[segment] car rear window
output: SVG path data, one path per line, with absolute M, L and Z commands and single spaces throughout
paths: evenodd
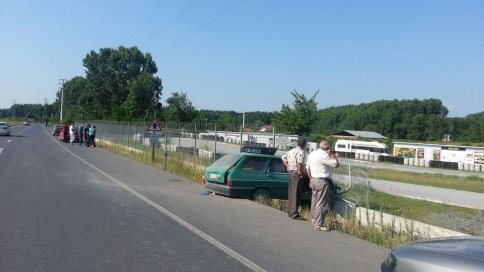
M 268 172 L 275 173 L 288 173 L 287 170 L 287 169 L 283 162 L 281 158 L 272 158 L 269 163 L 269 167 Z
M 7 126 L 7 123 L 3 122 L 0 122 L 0 126 Z
M 249 171 L 264 172 L 266 167 L 267 161 L 268 159 L 264 157 L 247 157 L 247 158 L 241 168 L 242 171 Z
M 223 156 L 212 165 L 212 167 L 220 167 L 227 168 L 227 169 L 233 166 L 242 156 L 242 154 L 227 154 Z

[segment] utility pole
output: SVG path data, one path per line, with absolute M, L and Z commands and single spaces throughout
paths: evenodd
M 68 81 L 65 79 L 60 79 L 58 80 L 62 82 L 57 83 L 61 85 L 61 101 L 60 118 L 60 122 L 62 122 L 63 116 L 63 89 L 65 81 Z
M 43 109 L 43 117 L 47 116 L 46 115 L 46 112 L 47 108 L 46 110 L 47 106 L 47 98 L 44 98 L 43 101 L 44 102 Z

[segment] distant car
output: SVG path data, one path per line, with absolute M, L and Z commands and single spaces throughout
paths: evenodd
M 381 266 L 381 271 L 384 272 L 396 271 L 401 272 L 420 271 L 431 272 L 469 272 L 484 271 L 484 236 L 468 236 L 462 237 L 443 238 L 417 241 L 399 247 L 391 251 Z
M 7 122 L 0 122 L 0 135 L 9 136 L 10 136 L 10 130 Z
M 202 179 L 207 191 L 231 197 L 244 198 L 256 200 L 268 204 L 272 198 L 279 199 L 287 199 L 288 189 L 288 172 L 280 156 L 275 155 L 276 148 L 254 147 L 244 146 L 239 153 L 230 153 L 223 156 L 212 165 L 206 169 Z M 307 200 L 311 198 L 311 193 L 307 181 L 303 189 L 302 199 Z
M 52 135 L 55 136 L 59 136 L 63 129 L 63 126 L 59 124 L 58 124 L 54 126 L 52 130 Z
M 24 121 L 23 124 L 25 126 L 30 126 L 30 122 L 26 121 Z
M 66 138 L 65 140 L 66 142 L 70 142 L 70 135 L 69 131 L 65 136 L 64 134 L 64 130 L 63 132 L 62 128 L 59 134 L 59 139 L 60 141 L 64 141 L 64 137 Z M 75 127 L 73 128 L 75 132 L 74 133 L 75 137 L 74 142 L 79 142 L 79 138 L 78 127 Z

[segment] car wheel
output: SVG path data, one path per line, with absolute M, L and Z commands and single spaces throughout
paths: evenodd
M 252 199 L 255 201 L 265 205 L 269 205 L 271 198 L 269 190 L 268 190 L 264 188 L 259 188 L 255 190 L 252 195 Z

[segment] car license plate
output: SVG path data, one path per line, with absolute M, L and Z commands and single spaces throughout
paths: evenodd
M 219 175 L 214 173 L 211 173 L 209 176 L 209 178 L 214 179 L 218 179 L 219 177 Z

